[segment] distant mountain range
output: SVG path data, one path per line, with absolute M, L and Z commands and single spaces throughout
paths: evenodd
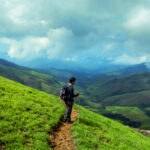
M 93 99 L 95 102 L 99 102 L 106 105 L 114 105 L 117 104 L 125 106 L 140 106 L 145 104 L 150 106 L 150 99 L 147 99 L 145 103 L 144 101 L 145 97 L 145 94 L 143 98 L 142 95 L 135 100 L 133 95 L 135 95 L 143 92 L 148 94 L 147 96 L 149 95 L 147 91 L 149 91 L 150 89 L 150 72 L 145 71 L 143 72 L 142 72 L 130 75 L 122 76 L 116 76 L 98 77 L 92 78 L 83 84 L 83 85 L 85 89 Z M 129 96 L 127 100 L 127 95 L 130 95 L 130 98 Z M 141 101 L 140 102 L 138 105 L 137 101 Z M 125 102 L 123 102 L 123 100 L 124 98 Z M 119 99 L 117 97 L 118 95 Z
M 148 63 L 142 63 L 140 64 L 128 66 L 124 66 L 119 68 L 116 67 L 108 69 L 104 71 L 102 70 L 103 71 L 99 71 L 97 70 L 98 73 L 96 73 L 96 76 L 99 76 L 99 74 L 112 75 L 122 76 L 127 75 L 133 74 L 145 71 L 150 72 L 149 65 Z
M 43 73 L 45 74 L 54 76 L 58 81 L 67 82 L 68 82 L 68 80 L 72 75 L 72 74 L 66 71 L 61 70 L 53 68 L 49 68 L 47 69 L 34 69 L 38 72 Z
M 99 104 L 104 107 L 92 109 L 96 112 L 104 115 L 111 118 L 118 120 L 123 123 L 126 124 L 136 127 L 137 127 L 145 129 L 150 129 L 150 72 L 145 71 L 137 73 L 128 75 L 120 76 L 114 76 L 116 75 L 110 76 L 99 76 L 93 77 L 88 80 L 84 81 L 81 86 L 82 86 L 85 92 L 85 93 L 92 102 Z

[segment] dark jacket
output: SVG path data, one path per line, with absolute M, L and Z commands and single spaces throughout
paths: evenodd
M 68 96 L 69 94 L 68 99 L 70 101 L 74 101 L 74 99 L 72 98 L 79 96 L 78 92 L 77 94 L 74 94 L 74 89 L 73 85 L 68 85 Z

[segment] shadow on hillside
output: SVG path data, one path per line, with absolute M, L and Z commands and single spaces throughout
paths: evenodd
M 140 122 L 132 121 L 128 118 L 127 118 L 124 116 L 120 114 L 104 113 L 103 115 L 112 119 L 119 120 L 125 125 L 127 125 L 135 128 L 139 128 L 141 125 L 141 123 Z

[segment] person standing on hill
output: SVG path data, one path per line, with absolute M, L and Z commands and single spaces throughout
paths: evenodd
M 72 107 L 74 103 L 74 97 L 76 97 L 80 95 L 80 92 L 79 92 L 76 94 L 74 94 L 74 89 L 73 85 L 76 83 L 76 79 L 75 77 L 71 77 L 69 80 L 69 83 L 67 85 L 63 86 L 61 92 L 60 91 L 60 96 L 61 100 L 63 100 L 66 107 L 66 112 L 64 116 L 64 120 L 63 121 L 68 123 L 72 123 L 71 118 Z

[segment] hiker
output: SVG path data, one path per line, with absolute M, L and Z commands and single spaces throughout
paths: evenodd
M 68 123 L 72 123 L 71 119 L 70 115 L 71 117 L 72 108 L 74 101 L 74 99 L 72 98 L 79 96 L 80 94 L 80 92 L 79 92 L 76 94 L 74 94 L 74 89 L 73 85 L 75 84 L 76 80 L 76 78 L 72 77 L 71 77 L 68 84 L 62 87 L 62 89 L 60 93 L 60 95 L 61 101 L 62 99 L 66 107 L 66 112 L 64 116 L 64 120 L 63 121 Z

